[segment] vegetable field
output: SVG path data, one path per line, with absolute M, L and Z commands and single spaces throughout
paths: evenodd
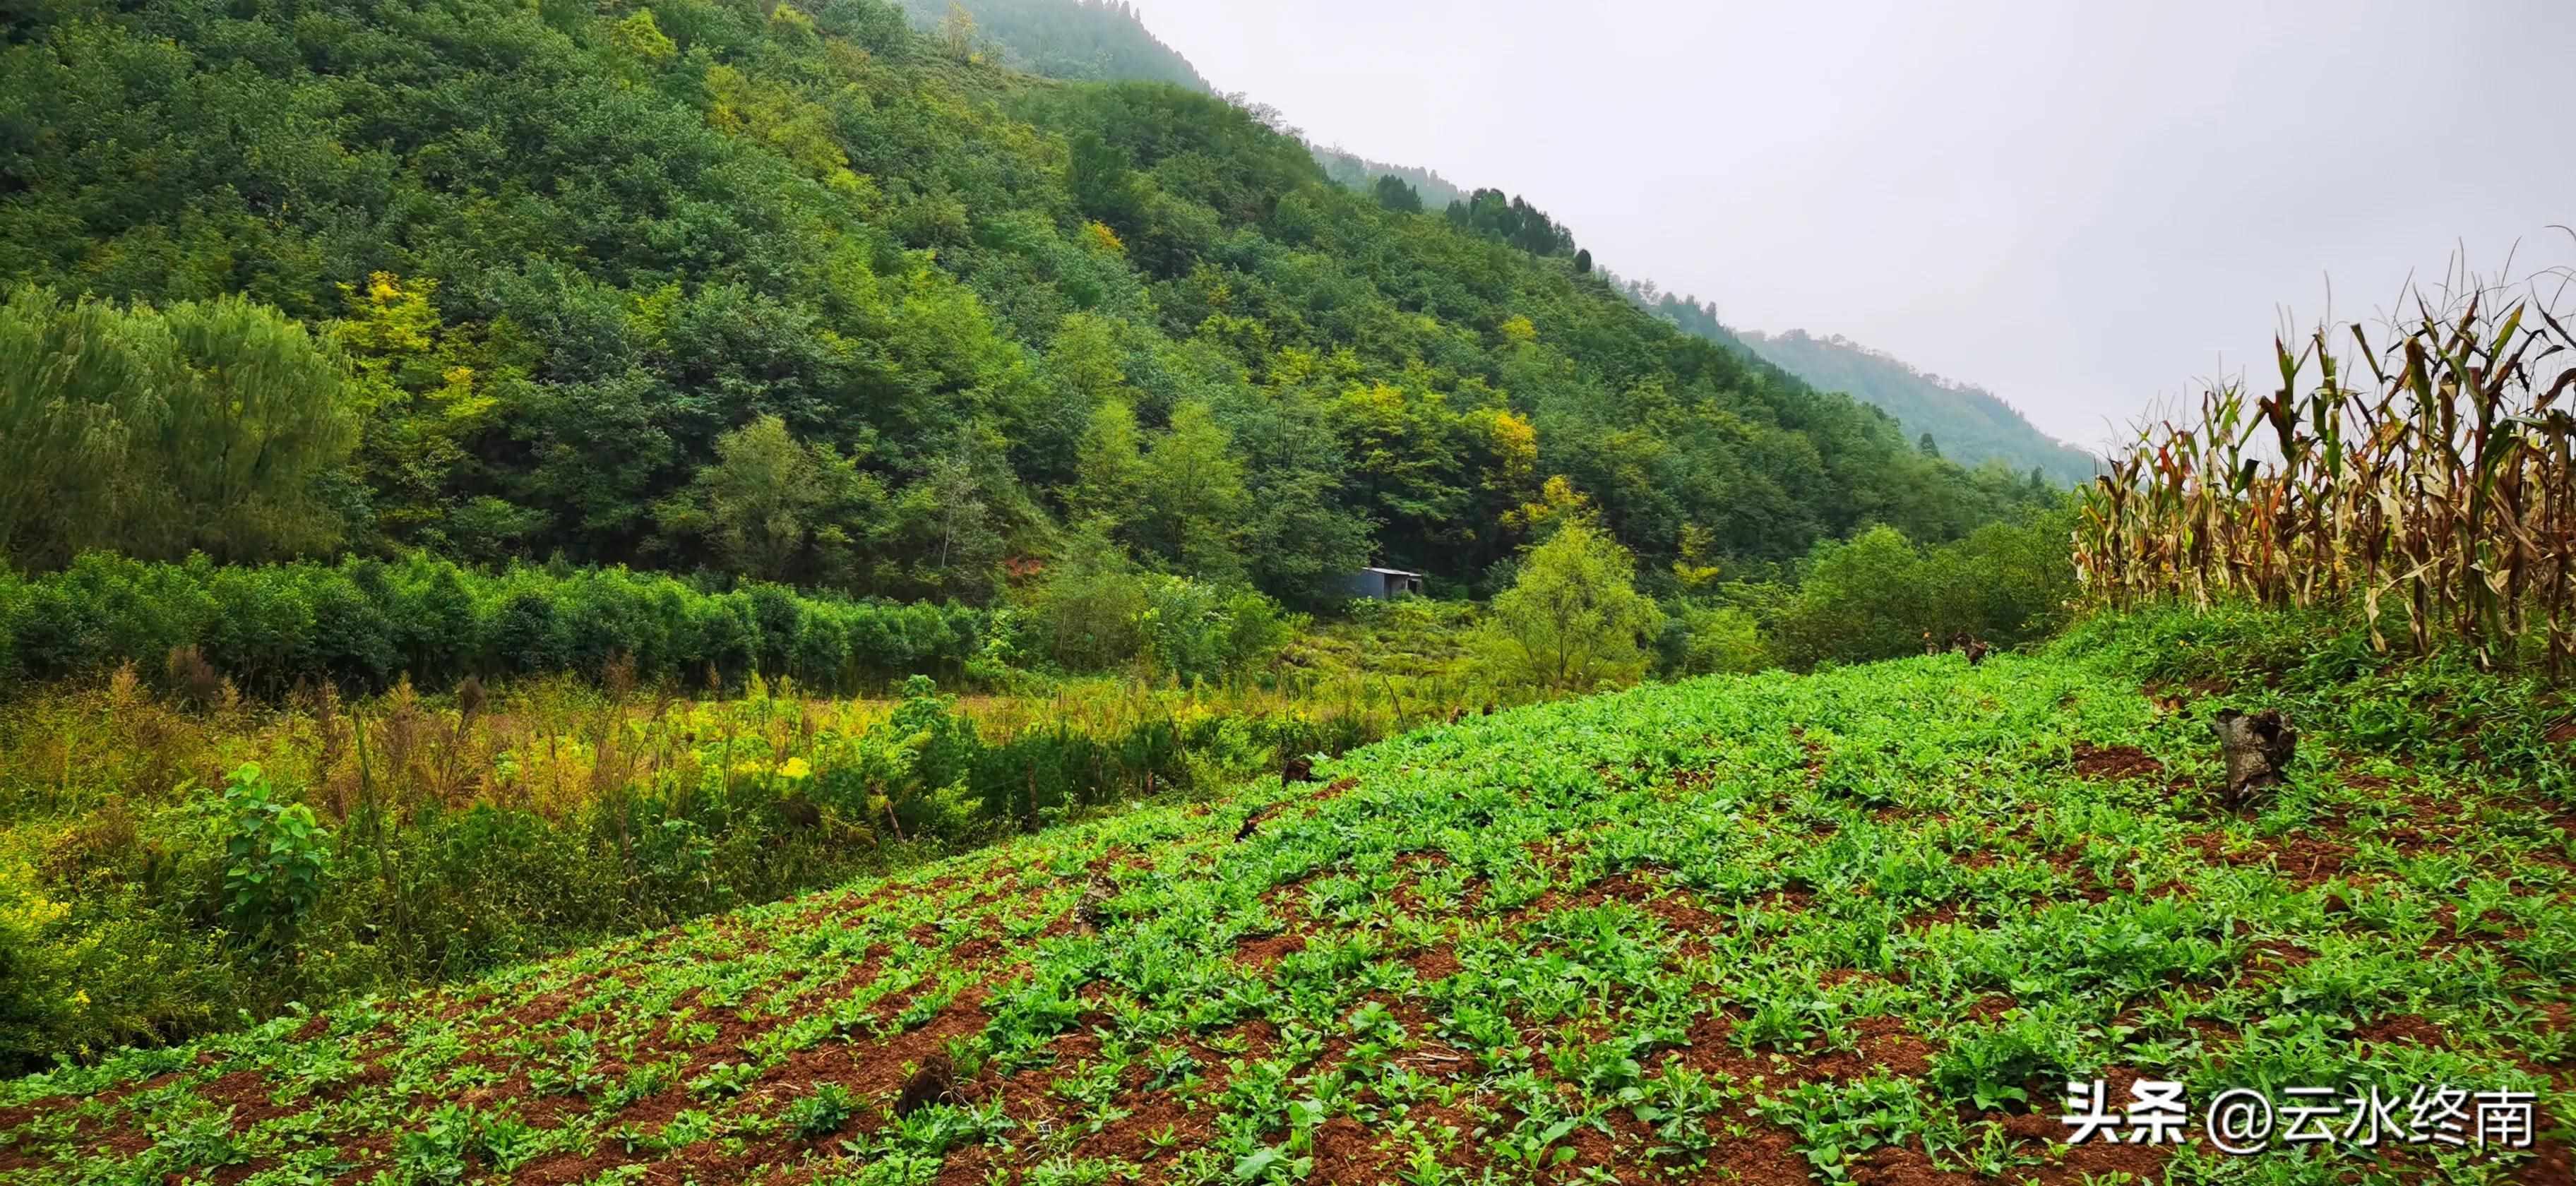
M 1953 654 L 1792 676 L 1726 677 L 1499 713 L 1412 732 L 1319 767 L 1320 784 L 1259 783 L 1220 803 L 1150 808 L 867 882 L 515 968 L 454 989 L 277 1019 L 231 1034 L 0 1087 L 0 1183 L 446 1183 L 1748 1182 L 2567 1181 L 2576 913 L 2567 805 L 2313 721 L 2287 790 L 2247 810 L 2221 808 L 2208 718 L 2265 690 L 2142 686 L 2064 648 L 1969 665 Z M 2315 1143 L 2229 1158 L 2209 1144 L 2071 1144 L 2060 1117 L 2068 1080 L 2179 1080 L 2199 1102 L 2233 1086 L 2531 1091 L 2539 1103 L 2533 1147 Z

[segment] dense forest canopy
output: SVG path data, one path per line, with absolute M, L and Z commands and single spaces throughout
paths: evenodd
M 1332 183 L 1304 145 L 1226 101 L 1164 83 L 1052 83 L 1013 71 L 874 0 L 507 5 L 496 0 L 240 4 L 46 0 L 9 16 L 0 64 L 0 283 L 12 284 L 11 349 L 71 341 L 81 320 L 117 319 L 138 358 L 174 357 L 225 382 L 171 382 L 138 400 L 28 387 L 0 408 L 13 442 L 71 413 L 138 470 L 188 468 L 190 400 L 237 399 L 280 349 L 332 358 L 347 379 L 317 396 L 354 427 L 293 467 L 238 475 L 295 487 L 225 497 L 295 509 L 227 527 L 225 556 L 252 559 L 344 548 L 702 568 L 895 597 L 991 598 L 1011 573 L 1078 547 L 1115 547 L 1147 564 L 1309 600 L 1372 559 L 1480 583 L 1560 504 L 1583 499 L 1653 573 L 1678 555 L 1784 558 L 1874 521 L 1943 541 L 2039 498 L 2024 482 L 1924 455 L 1889 417 L 1679 332 L 1576 268 L 1564 230 L 1523 202 L 1481 192 L 1453 213 L 1409 213 Z M 20 563 L 50 563 L 80 545 L 176 556 L 193 541 L 163 528 L 102 541 L 89 526 L 34 525 L 9 543 Z

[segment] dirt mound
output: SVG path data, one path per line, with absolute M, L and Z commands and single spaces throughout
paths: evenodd
M 2159 761 L 2136 747 L 2124 745 L 2098 747 L 2078 741 L 2074 747 L 2074 770 L 2079 777 L 2096 781 L 2145 780 L 2159 778 L 2165 769 Z

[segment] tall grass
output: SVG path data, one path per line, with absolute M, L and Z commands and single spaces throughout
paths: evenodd
M 2571 548 L 2576 548 L 2576 419 L 2565 405 L 2576 375 L 2567 352 L 2576 343 L 2542 281 L 2512 289 L 2456 273 L 2436 297 L 2416 291 L 2376 334 L 2362 323 L 2322 324 L 2302 338 L 2276 338 L 2277 389 L 2257 398 L 2239 381 L 2204 387 L 2196 418 L 2150 422 L 2084 495 L 2073 552 L 2089 600 L 2119 608 L 2171 597 L 2202 607 L 2227 596 L 2298 607 L 2357 603 L 2376 648 L 2388 650 L 2394 633 L 2419 654 L 2458 644 L 2490 668 L 2536 658 L 2561 675 L 2576 657 L 2576 587 L 2571 586 Z
M 1303 775 L 1308 755 L 1336 753 L 1492 702 L 1465 649 L 1469 617 L 1433 606 L 1376 607 L 1294 642 L 1271 669 L 1182 682 L 1145 664 L 1126 676 L 1012 680 L 1017 694 L 944 697 L 924 678 L 890 698 L 828 697 L 785 676 L 701 689 L 643 679 L 636 664 L 613 658 L 597 676 L 558 674 L 422 694 L 403 680 L 382 694 L 343 696 L 334 681 L 313 681 L 276 700 L 244 696 L 219 674 L 180 663 L 165 688 L 131 662 L 98 679 L 58 680 L 0 700 L 0 1070 L 95 1055 L 120 1043 L 174 1041 L 238 1018 L 451 978 L 538 953 L 781 896 L 1157 795 L 1204 793 L 1263 774 Z M 292 911 L 254 917 L 236 904 L 233 837 L 271 801 L 311 812 L 314 891 Z M 239 778 L 261 789 L 245 807 L 224 790 Z

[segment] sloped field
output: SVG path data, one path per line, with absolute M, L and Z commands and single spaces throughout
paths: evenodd
M 2569 816 L 2510 787 L 2458 785 L 2310 735 L 2297 786 L 2259 813 L 2218 810 L 2208 696 L 2159 697 L 2073 662 L 2005 656 L 1974 670 L 1951 655 L 1818 674 L 1703 681 L 1473 719 L 1366 748 L 1302 786 L 1261 785 L 1218 805 L 1148 809 L 919 870 L 517 969 L 453 991 L 278 1020 L 236 1035 L 11 1084 L 0 1117 L 6 1182 L 689 1182 L 1798 1182 L 2265 1180 L 2567 1181 L 2568 992 L 2576 973 Z M 2281 1148 L 2233 1160 L 2199 1133 L 2183 1147 L 2061 1143 L 2068 1076 L 2107 1079 L 2115 1108 L 2136 1078 L 2183 1080 L 2196 1107 L 2229 1086 L 2511 1089 L 2538 1093 L 2536 1153 L 2384 1140 L 2375 1151 Z

